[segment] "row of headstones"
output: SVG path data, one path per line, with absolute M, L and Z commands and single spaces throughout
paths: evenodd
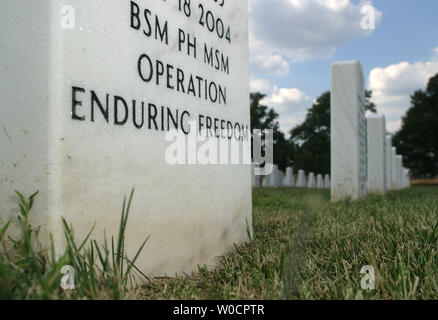
M 392 145 L 392 137 L 387 133 L 385 117 L 381 115 L 375 115 L 365 116 L 365 84 L 362 68 L 358 61 L 347 61 L 333 64 L 332 69 L 331 110 L 331 167 L 332 183 L 329 176 L 317 175 L 316 181 L 314 173 L 310 173 L 306 182 L 304 170 L 299 170 L 298 179 L 294 184 L 293 168 L 287 168 L 285 176 L 275 165 L 272 174 L 264 177 L 261 186 L 266 187 L 292 186 L 314 188 L 331 188 L 332 200 L 336 201 L 350 198 L 354 200 L 364 197 L 369 193 L 384 193 L 389 190 L 398 190 L 410 187 L 410 171 L 403 166 L 403 158 Z M 260 177 L 253 175 L 252 183 L 254 187 L 260 186 Z
M 397 155 L 396 148 L 392 147 L 391 136 L 387 134 L 385 118 L 383 115 L 373 115 L 366 117 L 366 106 L 364 79 L 362 67 L 358 61 L 335 62 L 332 66 L 331 80 L 332 84 L 331 94 L 331 169 L 332 185 L 331 190 L 332 200 L 336 201 L 350 198 L 354 200 L 362 198 L 369 193 L 384 193 L 389 190 L 398 190 L 410 187 L 409 170 L 403 167 L 403 156 Z
M 410 172 L 408 168 L 403 167 L 403 156 L 397 154 L 396 148 L 392 146 L 392 136 L 387 133 L 385 117 L 382 115 L 373 115 L 367 117 L 367 186 L 368 192 L 379 193 L 384 193 L 390 190 L 396 190 L 405 189 L 410 187 Z
M 295 180 L 293 169 L 294 168 L 290 167 L 286 168 L 286 173 L 279 170 L 277 165 L 274 165 L 271 175 L 262 176 L 258 176 L 254 174 L 256 166 L 257 165 L 253 164 L 252 171 L 252 187 L 288 187 L 307 188 L 330 189 L 330 176 L 328 175 L 323 176 L 322 174 L 318 174 L 310 173 L 307 178 L 304 170 L 298 170 L 298 176 Z

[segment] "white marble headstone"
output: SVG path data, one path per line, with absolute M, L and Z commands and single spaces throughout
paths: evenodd
M 311 172 L 312 173 L 309 173 L 307 184 L 307 188 L 315 188 L 316 186 L 315 174 Z
M 260 176 L 255 174 L 255 170 L 258 166 L 256 164 L 252 164 L 252 186 L 255 187 L 260 187 Z
M 403 167 L 402 170 L 402 188 L 404 189 L 408 188 L 409 172 L 409 170 L 407 168 Z
M 400 155 L 398 155 L 397 154 L 395 164 L 396 162 L 396 189 L 398 190 L 402 189 L 402 177 L 403 171 L 402 173 L 403 163 L 403 157 Z
M 205 129 L 211 138 L 223 141 L 234 140 L 239 144 L 250 139 L 248 36 L 248 0 L 230 1 L 210 1 L 192 0 L 179 7 L 179 1 L 117 0 L 94 1 L 88 0 L 30 0 L 8 1 L 4 0 L 0 10 L 0 212 L 3 221 L 17 215 L 14 189 L 28 195 L 40 190 L 34 206 L 35 225 L 42 225 L 40 237 L 47 244 L 51 232 L 57 248 L 62 247 L 64 237 L 61 216 L 72 224 L 77 238 L 82 240 L 96 221 L 93 238 L 101 242 L 105 231 L 108 236 L 117 234 L 123 199 L 135 186 L 135 194 L 126 233 L 127 252 L 131 259 L 146 237 L 150 238 L 137 262 L 138 268 L 151 277 L 195 272 L 198 265 L 215 265 L 219 256 L 248 239 L 247 226 L 252 226 L 250 165 L 174 165 L 166 162 L 166 152 L 172 143 L 165 141 L 166 132 L 173 129 L 185 135 L 189 132 L 188 122 L 193 120 L 194 128 Z M 250 155 L 250 148 L 244 148 L 243 154 Z
M 367 118 L 367 142 L 368 146 L 367 150 L 368 160 L 367 164 L 368 166 L 368 182 L 367 186 L 369 192 L 384 194 L 386 190 L 386 138 L 386 126 L 385 117 L 382 115 L 369 115 Z
M 297 187 L 303 188 L 306 187 L 305 172 L 304 170 L 299 170 L 298 172 L 298 176 L 296 186 Z
M 277 172 L 277 177 L 276 186 L 279 187 L 283 186 L 285 175 L 283 171 L 279 170 Z
M 405 188 L 409 188 L 411 187 L 410 176 L 410 170 L 406 168 L 404 168 L 405 185 Z
M 392 147 L 391 151 L 392 175 L 392 188 L 393 190 L 397 190 L 397 172 L 396 155 L 397 157 L 396 151 L 396 147 Z
M 263 175 L 262 187 L 269 187 L 269 175 L 265 175 L 264 177 Z
M 278 167 L 277 165 L 273 165 L 273 169 L 271 174 L 266 177 L 268 180 L 267 179 L 268 185 L 266 186 L 270 187 L 275 188 L 279 187 L 279 172 Z
M 330 189 L 331 186 L 330 175 L 326 174 L 324 180 L 324 188 L 329 189 Z
M 275 168 L 273 168 L 272 172 L 269 174 L 264 176 L 263 185 L 265 187 L 271 187 L 271 181 L 273 180 L 273 176 L 275 171 Z
M 391 134 L 386 136 L 385 153 L 386 174 L 386 190 L 392 190 L 392 138 Z
M 317 175 L 317 180 L 316 187 L 320 189 L 324 188 L 324 180 L 322 175 L 320 174 Z
M 365 113 L 365 91 L 364 78 L 361 64 L 357 61 L 334 62 L 331 69 L 331 173 L 331 193 L 333 202 L 349 198 L 356 200 L 367 195 L 367 158 L 366 151 L 367 145 L 366 138 L 367 140 Z
M 294 187 L 294 183 L 293 168 L 289 167 L 287 168 L 286 169 L 286 174 L 284 178 L 284 182 L 283 185 L 287 187 Z

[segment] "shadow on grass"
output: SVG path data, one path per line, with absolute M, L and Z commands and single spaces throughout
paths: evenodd
M 307 250 L 307 245 L 309 240 L 309 236 L 315 219 L 318 213 L 327 201 L 321 195 L 307 195 L 305 200 L 306 206 L 302 211 L 299 224 L 297 230 L 290 241 L 290 245 L 286 259 L 284 281 L 284 298 L 287 300 L 294 300 L 299 298 L 300 276 L 301 267 L 305 260 L 305 254 Z

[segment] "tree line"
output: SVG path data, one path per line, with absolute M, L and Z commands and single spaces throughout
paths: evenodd
M 262 104 L 265 95 L 258 92 L 250 94 L 251 124 L 252 129 L 272 129 L 274 137 L 274 162 L 282 170 L 289 166 L 293 166 L 296 170 L 301 169 L 307 172 L 313 172 L 323 174 L 330 174 L 330 92 L 328 91 L 317 98 L 314 104 L 308 109 L 304 122 L 296 126 L 289 131 L 289 138 L 281 131 L 278 120 L 280 116 L 274 109 Z M 402 119 L 402 127 L 393 135 L 393 144 L 397 149 L 398 153 L 404 155 L 404 166 L 410 169 L 414 178 L 432 178 L 438 176 L 438 74 L 429 80 L 426 90 L 418 90 L 411 97 L 411 106 Z M 366 110 L 373 113 L 377 113 L 377 106 L 371 101 L 372 91 L 366 91 Z

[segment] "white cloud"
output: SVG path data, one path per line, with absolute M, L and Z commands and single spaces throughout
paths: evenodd
M 261 55 L 251 56 L 251 72 L 257 74 L 262 74 L 283 76 L 289 75 L 290 70 L 289 62 L 280 55 L 273 55 L 269 56 Z
M 285 133 L 286 133 L 295 126 L 303 122 L 308 108 L 312 105 L 312 100 L 308 97 L 306 93 L 296 88 L 279 88 L 276 86 L 272 86 L 264 80 L 256 79 L 250 82 L 255 86 L 264 86 L 266 90 L 264 91 L 260 90 L 260 92 L 268 94 L 261 102 L 263 104 L 275 109 L 275 111 L 279 113 L 279 117 L 280 129 Z
M 362 6 L 372 3 L 363 1 L 359 4 L 355 4 L 348 0 L 250 0 L 249 4 L 250 26 L 250 41 L 251 53 L 255 62 L 259 61 L 259 56 L 271 56 L 280 55 L 294 61 L 300 61 L 318 57 L 330 57 L 336 49 L 355 38 L 370 35 L 374 30 L 362 30 L 361 25 L 362 15 L 360 11 Z M 382 17 L 382 13 L 376 10 L 376 24 L 378 25 Z
M 250 80 L 250 91 L 253 92 L 259 92 L 263 94 L 269 94 L 271 93 L 273 88 L 272 87 L 269 81 L 265 79 L 256 78 Z
M 369 78 L 369 89 L 373 91 L 373 101 L 376 103 L 379 113 L 385 114 L 387 121 L 389 131 L 393 132 L 399 129 L 401 125 L 401 118 L 410 107 L 410 96 L 417 90 L 425 88 L 429 79 L 433 76 L 438 73 L 438 61 L 433 60 L 428 62 L 417 62 L 415 63 L 403 62 L 391 65 L 384 68 L 376 68 L 371 70 Z
M 270 96 L 265 98 L 263 103 L 265 103 L 279 111 L 290 109 L 305 102 L 307 103 L 310 99 L 306 95 L 306 94 L 298 89 L 294 88 L 279 88 L 274 85 L 273 92 Z
M 307 113 L 307 109 L 311 107 L 312 101 L 306 93 L 296 88 L 280 88 L 271 84 L 268 80 L 255 78 L 250 81 L 251 92 L 259 92 L 264 94 L 267 96 L 259 103 L 266 105 L 270 108 L 274 108 L 279 115 L 280 129 L 286 134 L 295 126 L 303 122 Z
M 365 5 L 372 5 L 372 1 L 333 0 L 249 0 L 251 71 L 251 92 L 257 91 L 267 95 L 263 102 L 270 107 L 275 108 L 280 115 L 280 122 L 281 128 L 285 133 L 305 119 L 306 111 L 312 105 L 312 101 L 306 93 L 296 88 L 280 88 L 263 79 L 267 76 L 287 76 L 291 71 L 290 63 L 316 58 L 330 57 L 338 48 L 354 39 L 371 35 L 374 30 L 364 30 L 361 26 L 362 19 L 361 8 Z M 376 27 L 381 22 L 382 13 L 376 9 L 375 14 Z
M 436 48 L 432 50 L 432 52 L 434 56 L 434 58 L 438 58 L 438 47 L 436 47 Z

